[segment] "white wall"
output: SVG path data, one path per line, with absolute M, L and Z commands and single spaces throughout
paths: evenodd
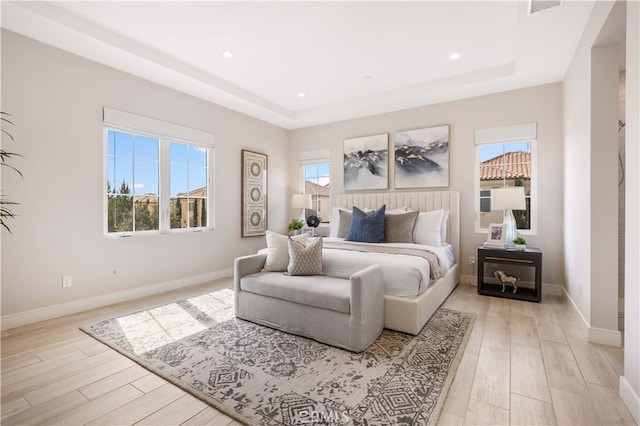
M 602 259 L 603 269 L 610 268 L 617 272 L 617 258 L 611 254 L 617 254 L 617 116 L 618 86 L 617 56 L 612 54 L 612 49 L 604 47 L 593 49 L 609 15 L 613 8 L 614 3 L 604 2 L 596 5 L 564 80 L 564 137 L 565 209 L 564 228 L 566 276 L 566 290 L 592 331 L 597 329 L 603 331 L 602 340 L 607 334 L 612 340 L 619 339 L 617 328 L 617 287 L 614 280 L 602 276 L 602 270 L 594 266 Z M 605 223 L 614 227 L 614 232 L 608 233 L 602 231 Z M 605 96 L 602 110 L 598 96 Z M 606 62 L 613 57 L 613 63 L 609 67 Z M 612 76 L 613 82 L 607 81 Z
M 640 423 L 640 286 L 640 217 L 640 27 L 640 2 L 627 2 L 626 75 L 626 135 L 627 139 L 625 157 L 627 168 L 626 186 L 625 251 L 625 319 L 624 374 L 620 383 L 620 394 L 634 417 L 636 423 Z
M 590 167 L 584 167 L 591 164 L 590 135 L 590 111 L 587 106 L 591 104 L 590 78 L 591 74 L 590 59 L 590 43 L 584 41 L 575 53 L 563 84 L 564 96 L 564 205 L 565 289 L 587 322 L 590 322 L 590 271 L 588 259 L 590 259 L 591 235 L 589 231 L 591 227 L 591 182 Z M 593 32 L 583 35 L 583 39 L 588 38 L 592 42 L 595 37 Z M 582 44 L 589 46 L 583 48 Z
M 562 196 L 562 84 L 551 84 L 472 98 L 301 129 L 291 131 L 290 186 L 296 188 L 298 176 L 298 152 L 330 147 L 332 155 L 331 174 L 332 198 L 343 192 L 343 169 L 342 160 L 344 139 L 381 133 L 389 133 L 391 150 L 394 132 L 404 130 L 449 124 L 450 128 L 450 188 L 461 192 L 461 229 L 462 275 L 475 275 L 475 269 L 468 264 L 468 256 L 476 256 L 476 247 L 486 241 L 486 234 L 474 233 L 474 163 L 475 159 L 474 134 L 476 129 L 506 126 L 534 122 L 538 122 L 538 179 L 539 211 L 538 235 L 527 237 L 529 245 L 539 247 L 543 250 L 543 283 L 563 285 Z M 389 172 L 390 178 L 390 189 L 394 187 L 393 175 L 394 171 L 391 163 Z
M 618 284 L 613 278 L 618 276 L 618 138 L 617 134 L 619 91 L 618 45 L 612 44 L 592 48 L 591 57 L 592 76 L 591 83 L 592 99 L 596 100 L 591 107 L 591 202 L 591 257 L 594 261 L 590 262 L 592 312 L 591 313 L 591 327 L 604 330 L 618 330 Z
M 617 66 L 617 59 L 607 44 L 608 39 L 624 22 L 616 24 L 618 28 L 611 28 L 611 18 L 620 12 L 625 3 L 597 2 L 564 81 L 565 197 L 565 240 L 566 290 L 590 327 L 589 339 L 593 341 L 615 339 L 617 332 L 614 319 L 617 315 L 617 305 L 610 300 L 618 294 L 614 277 L 598 276 L 592 265 L 604 259 L 604 269 L 612 263 L 609 248 L 611 236 L 599 231 L 600 219 L 617 221 L 617 200 L 599 202 L 602 191 L 617 192 L 616 184 L 609 182 L 604 189 L 594 185 L 599 179 L 610 180 L 617 175 L 617 167 L 612 169 L 610 151 L 617 152 L 617 144 L 605 148 L 603 139 L 618 139 L 610 129 L 617 121 L 617 103 L 609 100 L 610 91 L 617 91 L 617 78 L 613 69 Z M 640 210 L 639 189 L 640 149 L 637 142 L 640 138 L 639 80 L 640 76 L 640 6 L 638 2 L 626 2 L 626 138 L 626 154 L 625 280 L 625 299 L 624 374 L 620 382 L 620 394 L 636 421 L 640 421 L 640 334 L 638 310 L 640 303 L 639 286 L 640 266 Z M 601 98 L 596 96 L 606 96 L 607 112 L 600 109 Z M 604 156 L 602 168 L 596 156 Z
M 13 162 L 24 173 L 24 180 L 2 168 L 3 194 L 21 204 L 14 209 L 20 216 L 10 223 L 14 234 L 2 233 L 2 303 L 3 327 L 14 326 L 29 318 L 43 319 L 51 313 L 62 314 L 68 311 L 231 274 L 234 258 L 264 247 L 264 237 L 240 238 L 240 186 L 241 148 L 269 154 L 269 226 L 275 230 L 285 232 L 287 223 L 288 133 L 284 129 L 84 59 L 8 31 L 2 30 L 2 109 L 11 113 L 16 124 L 13 132 L 17 141 L 13 146 L 23 157 Z M 105 106 L 215 133 L 215 231 L 207 232 L 110 239 L 103 236 L 103 158 L 102 111 Z M 62 275 L 73 275 L 73 288 L 61 289 Z M 40 309 L 61 304 L 60 309 Z
M 624 285 L 625 281 L 624 276 L 625 261 L 624 256 L 625 234 L 625 183 L 624 174 L 620 172 L 620 165 L 618 165 L 619 169 L 618 175 L 619 179 L 618 194 L 618 263 L 618 293 L 619 299 L 624 299 Z M 626 76 L 624 71 L 620 72 L 619 85 L 618 119 L 626 123 L 625 113 L 626 103 L 625 105 L 626 89 Z M 625 160 L 625 139 L 626 131 L 624 127 L 618 132 L 618 152 L 620 156 L 620 161 L 624 168 Z M 619 306 L 619 318 L 624 311 L 623 306 Z

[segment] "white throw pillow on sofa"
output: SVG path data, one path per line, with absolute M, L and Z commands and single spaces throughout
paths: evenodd
M 420 212 L 416 220 L 413 231 L 413 235 L 414 243 L 432 246 L 441 246 L 441 227 L 443 215 L 443 209 L 427 212 Z
M 282 272 L 286 271 L 289 263 L 288 244 L 289 236 L 278 234 L 274 232 L 267 230 L 266 235 L 267 249 L 260 251 L 262 252 L 266 252 L 267 256 L 264 266 L 264 271 L 277 272 Z M 309 237 L 308 233 L 303 233 L 303 234 L 292 236 L 291 239 L 306 245 Z

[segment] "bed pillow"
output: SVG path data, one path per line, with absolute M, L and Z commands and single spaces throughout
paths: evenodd
M 444 245 L 448 244 L 448 223 L 450 212 L 449 210 L 443 210 L 443 215 L 441 223 L 441 231 L 440 229 L 441 237 L 441 244 Z
M 390 215 L 401 214 L 410 211 L 407 207 L 408 206 L 403 206 L 393 209 L 389 209 L 385 211 L 385 214 Z
M 346 238 L 348 235 L 352 218 L 352 212 L 340 209 L 339 212 L 339 223 L 337 233 L 337 238 Z
M 288 240 L 288 246 L 289 262 L 287 268 L 287 273 L 292 276 L 297 276 L 322 275 L 322 237 L 318 237 L 306 245 L 292 239 Z
M 288 244 L 289 237 L 267 230 L 266 235 L 267 248 L 265 251 L 267 255 L 263 269 L 264 271 L 277 272 L 285 272 L 289 263 Z M 307 233 L 293 236 L 290 238 L 306 246 L 309 236 Z
M 330 224 L 330 231 L 329 236 L 332 237 L 337 237 L 338 230 L 340 217 L 339 215 L 339 211 L 340 211 L 337 207 L 333 207 L 331 211 Z
M 329 237 L 346 238 L 350 227 L 351 219 L 351 210 L 343 208 L 333 207 L 331 212 L 330 229 Z M 385 214 L 400 214 L 409 211 L 406 206 L 404 206 L 391 210 L 386 210 Z M 360 208 L 363 212 L 368 213 L 373 212 L 375 209 L 365 208 Z
M 417 211 L 403 213 L 387 214 L 385 216 L 385 242 L 390 243 L 413 243 L 414 240 L 413 235 L 414 226 L 419 212 Z
M 438 210 L 427 212 L 420 212 L 416 220 L 413 232 L 413 239 L 414 243 L 432 246 L 441 246 L 441 225 L 443 214 L 443 209 Z
M 348 234 L 346 238 L 347 241 L 374 243 L 381 243 L 385 241 L 385 211 L 386 207 L 384 204 L 382 207 L 368 214 L 356 207 L 353 207 L 352 213 L 352 217 Z
M 333 207 L 331 213 L 330 228 L 330 232 L 329 236 L 334 237 L 345 238 L 347 234 L 350 225 L 351 217 L 351 209 L 347 209 L 343 208 Z M 346 215 L 343 213 L 349 213 Z

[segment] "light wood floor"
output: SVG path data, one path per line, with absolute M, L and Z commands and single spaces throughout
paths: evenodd
M 460 285 L 444 304 L 449 308 L 477 313 L 475 325 L 445 403 L 439 424 L 563 424 L 586 425 L 635 424 L 618 395 L 618 385 L 623 366 L 622 350 L 588 343 L 585 329 L 570 304 L 556 297 L 544 297 L 541 304 L 478 296 L 475 287 Z M 9 330 L 2 333 L 1 390 L 1 421 L 2 425 L 23 424 L 87 424 L 120 425 L 142 424 L 235 425 L 240 424 L 81 332 L 78 325 L 202 293 L 210 289 L 231 287 L 231 278 L 204 285 L 180 290 Z

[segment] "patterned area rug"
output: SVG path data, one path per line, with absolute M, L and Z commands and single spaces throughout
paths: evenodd
M 412 425 L 435 424 L 474 322 L 475 315 L 440 308 L 417 336 L 386 330 L 364 353 L 356 354 L 235 318 L 233 312 L 233 290 L 225 289 L 81 327 L 84 331 L 152 371 L 236 419 L 249 425 L 340 424 L 365 425 Z

